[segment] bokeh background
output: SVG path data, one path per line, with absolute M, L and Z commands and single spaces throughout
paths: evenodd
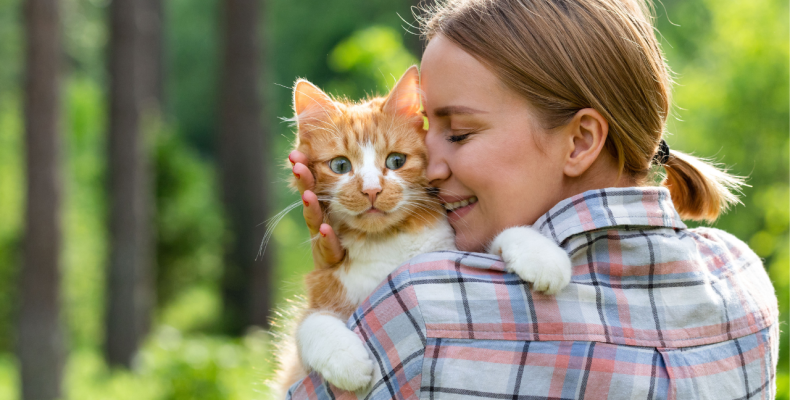
M 257 66 L 252 72 L 260 124 L 256 132 L 267 137 L 256 153 L 263 172 L 264 215 L 246 218 L 253 228 L 240 229 L 227 196 L 229 178 L 220 148 L 230 129 L 222 110 L 227 110 L 228 71 L 237 71 L 227 64 L 229 29 L 244 25 L 244 13 L 227 13 L 234 0 L 146 0 L 159 12 L 139 18 L 136 23 L 157 22 L 159 51 L 153 52 L 158 67 L 153 112 L 142 112 L 137 133 L 145 143 L 139 155 L 149 166 L 151 278 L 144 282 L 153 302 L 142 317 L 149 322 L 133 345 L 134 353 L 125 359 L 107 355 L 108 310 L 111 261 L 110 155 L 112 76 L 109 59 L 115 50 L 114 26 L 129 15 L 111 16 L 118 0 L 58 0 L 60 20 L 60 159 L 57 167 L 62 193 L 59 313 L 63 344 L 62 399 L 267 399 L 273 349 L 267 325 L 232 308 L 234 300 L 226 287 L 227 275 L 271 271 L 263 280 L 240 276 L 248 288 L 281 309 L 302 291 L 301 276 L 312 268 L 308 236 L 298 208 L 278 221 L 265 256 L 240 273 L 231 255 L 242 231 L 258 244 L 267 232 L 265 221 L 299 199 L 286 185 L 289 171 L 282 167 L 294 134 L 291 126 L 281 119 L 292 116 L 290 85 L 301 76 L 332 93 L 355 98 L 386 91 L 409 65 L 417 63 L 423 44 L 409 32 L 415 0 L 258 0 L 252 7 Z M 656 5 L 657 31 L 671 68 L 676 72 L 675 109 L 668 128 L 670 147 L 713 159 L 730 167 L 732 172 L 750 177 L 740 204 L 714 224 L 748 243 L 763 259 L 779 296 L 783 330 L 778 375 L 778 399 L 789 399 L 788 312 L 790 269 L 788 222 L 790 217 L 789 158 L 789 9 L 785 0 L 664 0 Z M 25 94 L 25 0 L 0 0 L 0 399 L 22 399 L 18 326 L 21 316 L 26 181 L 24 104 Z

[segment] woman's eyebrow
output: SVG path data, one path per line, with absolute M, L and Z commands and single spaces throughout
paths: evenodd
M 441 107 L 434 110 L 435 117 L 445 117 L 458 114 L 467 114 L 488 113 L 485 111 L 479 110 L 472 108 L 464 106 L 444 106 L 446 107 Z

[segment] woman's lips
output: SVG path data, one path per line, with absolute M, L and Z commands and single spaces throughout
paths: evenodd
M 445 203 L 444 206 L 447 211 L 448 219 L 451 223 L 456 221 L 462 218 L 472 210 L 477 204 L 478 200 L 476 196 L 472 196 L 472 197 L 450 203 Z
M 452 202 L 448 201 L 443 201 L 443 207 L 448 211 L 452 211 L 466 206 L 470 204 L 476 203 L 478 200 L 476 196 L 472 196 L 467 198 L 456 200 Z

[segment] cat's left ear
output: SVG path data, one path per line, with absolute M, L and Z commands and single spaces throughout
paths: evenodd
M 337 111 L 337 107 L 331 97 L 314 85 L 306 80 L 299 78 L 294 86 L 294 110 L 296 115 L 296 119 L 299 125 L 329 118 L 331 114 Z
M 419 72 L 417 66 L 411 66 L 398 81 L 388 96 L 383 106 L 383 111 L 397 115 L 414 116 L 416 122 L 419 122 L 419 126 L 422 126 L 422 119 L 419 113 L 420 107 L 420 99 Z

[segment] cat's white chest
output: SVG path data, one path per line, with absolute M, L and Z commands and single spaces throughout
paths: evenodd
M 404 233 L 382 240 L 368 240 L 356 241 L 342 244 L 347 248 L 350 265 L 346 268 L 339 269 L 335 275 L 345 287 L 347 300 L 358 306 L 396 268 L 416 255 L 439 250 L 455 250 L 453 230 L 445 219 L 430 227 L 414 233 Z

